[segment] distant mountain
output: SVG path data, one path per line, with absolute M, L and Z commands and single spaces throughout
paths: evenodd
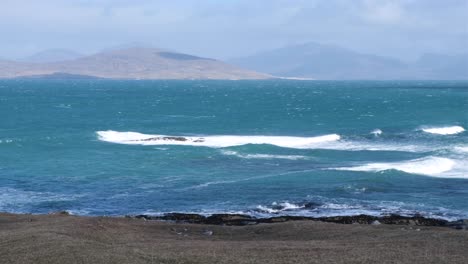
M 22 59 L 20 60 L 26 62 L 38 63 L 42 63 L 55 62 L 71 60 L 83 57 L 83 55 L 79 53 L 73 51 L 62 49 L 49 49 L 51 50 L 46 50 L 32 55 Z
M 0 78 L 15 78 L 27 76 L 45 76 L 57 73 L 73 75 L 90 76 L 102 78 L 125 79 L 262 79 L 271 78 L 271 75 L 263 74 L 233 66 L 217 60 L 180 53 L 150 48 L 127 48 L 125 49 L 104 51 L 93 55 L 66 61 L 43 63 L 30 63 L 22 62 L 0 61 Z
M 424 79 L 430 78 L 431 79 L 468 79 L 468 54 L 449 55 L 433 54 L 424 54 L 411 66 L 416 75 L 420 76 Z
M 324 45 L 316 43 L 309 43 L 300 45 L 291 46 L 257 54 L 252 56 L 230 60 L 231 63 L 245 68 L 268 73 L 276 76 L 302 78 L 327 79 L 468 79 L 468 69 L 466 57 L 461 56 L 440 56 L 429 55 L 423 56 L 417 63 L 405 63 L 399 60 L 393 58 L 355 52 L 351 50 L 331 45 Z M 443 57 L 443 63 L 439 63 L 442 57 Z

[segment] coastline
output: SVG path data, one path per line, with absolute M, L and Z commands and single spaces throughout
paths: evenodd
M 447 227 L 464 230 L 468 230 L 468 219 L 461 219 L 453 221 L 449 221 L 444 219 L 430 218 L 418 215 L 412 216 L 406 216 L 394 214 L 383 216 L 375 216 L 362 214 L 358 215 L 326 216 L 318 217 L 300 216 L 282 215 L 260 218 L 243 214 L 217 214 L 205 215 L 189 213 L 167 213 L 160 215 L 145 215 L 125 216 L 128 218 L 134 218 L 147 220 L 164 221 L 169 221 L 179 223 L 199 224 L 218 225 L 238 226 L 279 223 L 291 221 L 314 221 L 341 224 L 351 224 L 374 225 L 384 224 L 389 225 L 429 226 Z M 68 212 L 62 212 L 64 215 Z
M 468 232 L 464 230 L 456 230 L 452 222 L 426 218 L 393 216 L 377 220 L 370 216 L 332 217 L 325 219 L 312 219 L 297 217 L 276 217 L 265 219 L 256 219 L 240 215 L 217 215 L 210 217 L 186 214 L 172 214 L 158 217 L 142 216 L 113 217 L 95 216 L 77 216 L 60 213 L 40 215 L 0 213 L 0 234 L 1 240 L 0 255 L 4 263 L 377 263 L 465 263 L 468 259 Z M 467 220 L 459 222 L 466 229 Z

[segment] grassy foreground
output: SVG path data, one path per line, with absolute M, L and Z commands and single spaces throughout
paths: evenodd
M 19 215 L 2 213 L 0 217 L 0 263 L 241 263 L 468 263 L 468 231 L 451 229 L 447 227 L 424 227 L 401 225 L 384 225 L 339 224 L 314 221 L 290 221 L 281 223 L 238 226 L 228 226 L 172 223 L 133 218 L 85 217 L 55 214 L 51 215 Z

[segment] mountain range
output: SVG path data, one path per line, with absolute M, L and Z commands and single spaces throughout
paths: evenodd
M 251 56 L 229 60 L 232 64 L 249 69 L 270 74 L 275 76 L 320 79 L 369 79 L 373 80 L 382 79 L 468 79 L 468 54 L 449 55 L 431 54 L 424 54 L 419 60 L 409 63 L 394 58 L 361 53 L 337 46 L 314 43 L 308 43 L 299 45 L 290 46 L 256 54 Z
M 0 60 L 0 78 L 63 78 L 67 77 L 72 78 L 82 78 L 91 77 L 115 79 L 231 79 L 235 80 L 240 79 L 262 79 L 271 78 L 269 74 L 264 74 L 234 66 L 214 59 L 206 58 L 165 50 L 150 48 L 133 47 L 129 48 L 108 50 L 92 55 L 69 59 L 64 60 L 50 59 L 50 57 L 57 58 L 54 54 L 50 53 L 45 57 L 43 52 L 40 56 L 33 56 L 33 58 L 41 57 L 41 60 L 29 61 L 16 61 Z
M 233 80 L 246 79 L 292 78 L 301 79 L 334 80 L 393 80 L 416 79 L 421 80 L 468 79 L 468 54 L 449 55 L 437 54 L 425 54 L 412 63 L 389 57 L 356 52 L 339 46 L 311 43 L 285 47 L 240 58 L 228 60 L 228 63 L 209 58 L 200 57 L 168 50 L 135 46 L 122 46 L 102 51 L 92 55 L 84 55 L 71 51 L 59 49 L 45 51 L 16 61 L 0 59 L 0 78 L 99 78 L 122 79 L 229 79 Z

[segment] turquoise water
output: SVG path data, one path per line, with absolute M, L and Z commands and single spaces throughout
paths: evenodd
M 468 82 L 422 82 L 254 81 L 194 81 L 2 80 L 0 87 L 0 211 L 38 213 L 67 210 L 74 214 L 93 215 L 158 214 L 169 212 L 193 212 L 205 214 L 225 212 L 245 213 L 263 217 L 280 214 L 317 216 L 328 215 L 349 215 L 363 213 L 377 215 L 393 213 L 408 215 L 419 214 L 447 219 L 468 218 L 468 132 L 463 130 L 468 129 Z M 163 136 L 182 136 L 183 140 Z

